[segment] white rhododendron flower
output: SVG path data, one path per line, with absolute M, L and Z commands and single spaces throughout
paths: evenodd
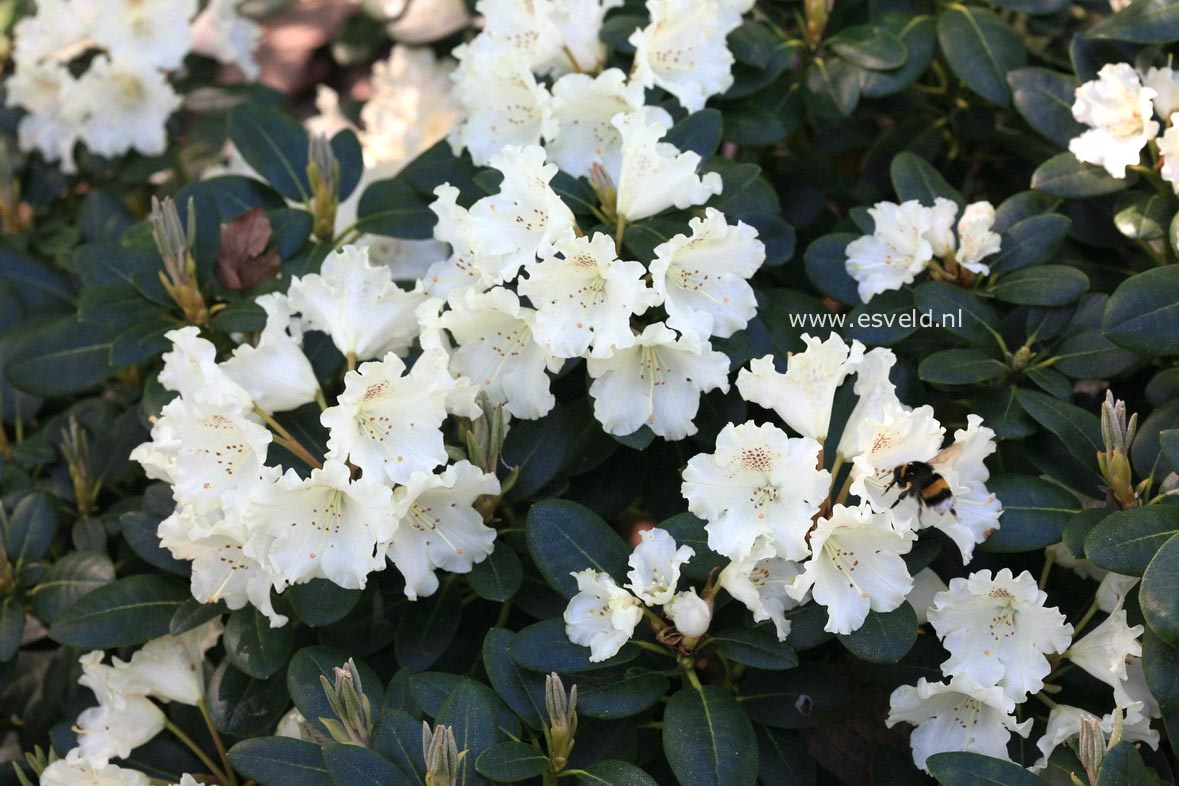
M 1125 708 L 1120 707 L 1101 718 L 1085 710 L 1073 706 L 1058 704 L 1051 709 L 1043 736 L 1036 742 L 1042 756 L 1029 769 L 1038 773 L 1045 769 L 1054 750 L 1061 745 L 1079 740 L 1083 720 L 1095 722 L 1102 733 L 1103 742 L 1108 746 L 1115 724 L 1115 713 L 1125 711 L 1124 720 L 1121 726 L 1121 738 L 1130 742 L 1145 742 L 1153 748 L 1158 749 L 1159 733 L 1149 727 L 1149 719 L 1142 720 L 1141 705 L 1136 702 L 1133 706 Z
M 1114 178 L 1124 178 L 1128 167 L 1139 163 L 1142 149 L 1158 135 L 1159 125 L 1153 118 L 1156 90 L 1143 86 L 1138 72 L 1131 65 L 1124 63 L 1108 63 L 1101 68 L 1097 79 L 1080 85 L 1076 90 L 1072 112 L 1075 119 L 1090 128 L 1070 141 L 1069 149 L 1078 160 L 1101 166 Z
M 609 172 L 616 186 L 616 214 L 628 222 L 638 221 L 673 207 L 683 209 L 703 203 L 713 196 L 722 193 L 722 180 L 717 172 L 696 175 L 702 158 L 696 152 L 682 152 L 670 143 L 660 142 L 668 131 L 662 115 L 641 111 L 614 117 L 612 123 L 621 135 L 621 153 L 618 173 Z
M 406 291 L 395 284 L 388 268 L 370 263 L 367 249 L 344 246 L 328 256 L 323 262 L 320 272 L 292 280 L 289 290 L 290 304 L 301 314 L 306 328 L 327 333 L 341 353 L 363 360 L 381 357 L 390 352 L 404 354 L 417 336 L 418 329 L 415 310 L 425 298 L 424 293 Z
M 865 347 L 856 339 L 849 346 L 838 334 L 832 333 L 826 341 L 803 333 L 802 338 L 808 348 L 804 352 L 791 354 L 787 359 L 786 373 L 776 371 L 773 355 L 753 360 L 749 368 L 740 370 L 736 386 L 745 400 L 774 411 L 785 424 L 800 434 L 822 443 L 827 437 L 835 391 L 862 360 Z
M 171 342 L 171 349 L 162 355 L 163 367 L 158 376 L 159 381 L 164 388 L 178 393 L 182 399 L 211 406 L 247 410 L 254 405 L 248 392 L 229 377 L 216 361 L 216 348 L 212 343 L 200 336 L 200 329 L 194 326 L 187 326 L 167 332 L 164 337 Z
M 1047 595 L 1037 587 L 1035 579 L 1026 571 L 1016 578 L 1009 569 L 1005 568 L 993 575 L 989 570 L 974 572 L 967 578 L 954 578 L 950 582 L 948 591 L 937 596 L 927 615 L 951 656 L 942 665 L 943 673 L 950 675 L 969 675 L 983 684 L 999 686 L 1012 698 L 1022 702 L 1028 694 L 1038 692 L 1052 667 L 1045 655 L 1064 652 L 1070 645 L 1072 627 L 1058 609 L 1046 605 Z
M 853 391 L 857 397 L 855 406 L 845 421 L 836 453 L 844 457 L 854 457 L 859 451 L 860 428 L 866 422 L 881 422 L 890 411 L 906 409 L 898 399 L 895 386 L 889 377 L 896 362 L 896 356 L 890 349 L 878 347 L 864 353 L 860 362 L 856 365 Z
M 98 700 L 98 705 L 85 710 L 77 717 L 78 749 L 82 758 L 95 767 L 101 768 L 113 758 L 128 758 L 133 750 L 155 737 L 165 726 L 165 717 L 160 708 L 145 697 L 146 687 L 138 684 L 122 669 L 102 663 L 103 655 L 102 651 L 92 651 L 79 659 L 83 672 L 78 684 L 90 689 Z
M 876 294 L 897 289 L 914 281 L 918 274 L 925 270 L 933 256 L 933 247 L 927 236 L 933 227 L 933 213 L 914 199 L 900 204 L 881 202 L 867 210 L 874 222 L 874 232 L 849 243 L 846 249 L 846 271 L 856 281 L 860 299 L 867 304 Z
M 553 243 L 552 254 L 526 266 L 528 277 L 519 281 L 519 292 L 530 299 L 536 310 L 533 331 L 535 338 L 554 356 L 564 358 L 582 356 L 588 352 L 596 357 L 610 357 L 615 349 L 633 346 L 635 338 L 630 326 L 630 317 L 645 312 L 655 301 L 655 295 L 643 282 L 645 270 L 640 262 L 618 260 L 613 238 L 596 232 L 592 238 L 567 235 Z
M 456 101 L 466 113 L 465 119 L 454 127 L 449 137 L 452 146 L 456 153 L 466 148 L 477 165 L 485 165 L 507 145 L 525 146 L 538 144 L 542 137 L 551 138 L 556 135 L 558 127 L 553 115 L 552 99 L 545 87 L 538 83 L 530 68 L 530 56 L 521 52 L 503 49 L 487 36 L 481 36 L 451 52 L 460 63 L 453 74 Z
M 322 468 L 314 468 L 305 480 L 290 469 L 278 480 L 256 486 L 246 515 L 258 532 L 245 547 L 249 556 L 268 562 L 274 572 L 291 585 L 325 577 L 341 587 L 359 589 L 365 586 L 368 574 L 384 567 L 384 556 L 376 547 L 391 539 L 396 523 L 392 516 L 390 490 L 373 479 L 351 480 L 348 467 L 342 461 L 329 459 Z
M 691 336 L 678 336 L 663 323 L 647 325 L 631 347 L 616 350 L 610 358 L 588 358 L 587 369 L 594 381 L 590 387 L 595 415 L 607 433 L 623 436 L 633 433 L 645 425 L 657 435 L 669 440 L 679 440 L 696 432 L 695 419 L 702 394 L 714 389 L 728 390 L 729 357 Z
M 205 655 L 220 639 L 224 628 L 219 617 L 179 635 L 166 635 L 148 642 L 133 654 L 129 663 L 114 659 L 115 668 L 121 670 L 137 688 L 160 700 L 172 701 L 195 707 L 204 699 L 205 686 L 204 671 Z
M 689 589 L 678 593 L 664 605 L 663 610 L 679 632 L 688 637 L 697 638 L 703 636 L 707 631 L 711 623 L 712 609 L 709 603 L 698 596 L 694 587 Z
M 1097 679 L 1115 687 L 1128 680 L 1128 665 L 1143 654 L 1141 639 L 1145 629 L 1143 625 L 1129 626 L 1125 609 L 1119 608 L 1085 635 L 1071 644 L 1064 656 Z
M 253 80 L 259 76 L 260 69 L 253 53 L 262 35 L 262 27 L 252 19 L 242 15 L 239 7 L 242 0 L 211 0 L 191 24 L 192 51 L 213 58 L 226 65 L 237 65 L 248 79 Z
M 436 198 L 429 206 L 438 218 L 433 231 L 435 239 L 450 246 L 451 250 L 449 257 L 433 262 L 424 275 L 424 290 L 433 296 L 444 296 L 452 291 L 473 288 L 483 291 L 488 288 L 503 259 L 500 255 L 486 254 L 479 251 L 481 234 L 467 209 L 458 204 L 459 189 L 445 183 L 434 190 Z
M 555 404 L 546 370 L 557 371 L 564 362 L 548 355 L 534 337 L 535 310 L 520 306 L 518 297 L 510 290 L 497 288 L 484 293 L 470 291 L 452 293 L 449 299 L 450 309 L 438 318 L 436 326 L 449 332 L 458 345 L 451 354 L 450 368 L 453 373 L 469 378 L 485 392 L 493 402 L 502 403 L 513 417 L 528 419 L 543 417 Z
M 167 470 L 157 473 L 173 484 L 174 496 L 203 514 L 222 506 L 225 495 L 246 490 L 261 476 L 272 436 L 257 417 L 235 408 L 211 406 L 203 403 L 193 403 L 182 397 L 166 404 L 152 429 L 153 441 L 138 447 L 132 456 Z
M 990 202 L 981 201 L 966 206 L 958 223 L 958 233 L 959 243 L 955 258 L 957 264 L 978 275 L 987 275 L 990 269 L 982 260 L 1000 251 L 1001 237 L 992 230 L 995 220 L 995 210 Z
M 74 149 L 80 137 L 85 107 L 71 97 L 76 93 L 75 79 L 64 65 L 54 62 L 23 64 L 5 82 L 8 104 L 25 109 L 27 113 L 20 120 L 18 127 L 19 145 L 25 151 L 38 150 L 47 159 L 60 161 L 61 169 L 68 174 L 75 171 Z
M 713 335 L 726 338 L 745 328 L 758 309 L 753 289 L 748 282 L 765 260 L 765 249 L 755 229 L 742 222 L 730 226 L 721 212 L 713 208 L 706 208 L 704 218 L 693 218 L 689 223 L 691 236 L 677 235 L 655 248 L 655 257 L 650 266 L 653 287 L 668 313 L 668 325 L 676 330 L 693 333 L 703 340 Z
M 691 512 L 705 520 L 710 549 L 733 560 L 742 560 L 750 555 L 758 538 L 768 538 L 779 557 L 800 561 L 810 554 L 807 537 L 813 523 L 812 519 L 827 496 L 831 482 L 830 472 L 817 467 L 821 445 L 811 438 L 791 438 L 772 424 L 757 425 L 750 423 L 726 425 L 717 437 L 715 454 L 698 454 L 690 460 L 683 474 L 682 491 Z
M 622 5 L 624 0 L 555 0 L 549 7 L 549 19 L 559 32 L 560 52 L 546 62 L 540 64 L 540 70 L 553 75 L 565 74 L 574 71 L 581 73 L 594 73 L 600 70 L 605 61 L 606 47 L 600 35 L 606 12 Z
M 498 194 L 481 199 L 472 206 L 470 215 L 480 252 L 498 257 L 499 263 L 494 270 L 484 269 L 494 283 L 501 283 L 515 278 L 521 266 L 535 262 L 537 257 L 549 255 L 557 241 L 572 231 L 576 221 L 569 208 L 552 188 L 550 182 L 559 170 L 556 164 L 546 163 L 544 149 L 537 146 L 523 147 L 509 146 L 490 158 L 490 165 L 504 174 Z
M 1142 76 L 1142 83 L 1145 87 L 1154 91 L 1153 104 L 1158 116 L 1165 120 L 1179 110 L 1179 73 L 1169 66 L 1163 67 L 1151 67 Z
M 901 556 L 910 550 L 916 537 L 910 530 L 896 530 L 889 514 L 871 512 L 866 506 L 854 507 L 834 505 L 829 518 L 820 519 L 810 535 L 810 547 L 814 555 L 803 564 L 803 571 L 788 588 L 790 595 L 801 602 L 809 592 L 828 611 L 828 620 L 823 629 L 837 634 L 850 634 L 861 626 L 870 611 L 887 612 L 899 608 L 912 588 L 913 581 Z
M 473 506 L 481 496 L 499 494 L 500 484 L 494 475 L 485 473 L 466 460 L 447 467 L 441 474 L 415 472 L 405 485 L 396 489 L 392 498 L 396 530 L 388 547 L 388 556 L 406 579 L 405 593 L 410 600 L 433 594 L 439 586 L 434 571 L 439 569 L 466 574 L 493 552 L 496 531 L 485 525 L 482 514 Z
M 151 779 L 144 773 L 110 764 L 96 765 L 84 758 L 79 749 L 73 749 L 66 757 L 50 763 L 41 774 L 39 782 L 40 786 L 151 786 Z
M 731 69 L 734 60 L 726 45 L 726 37 L 731 30 L 740 25 L 740 16 L 716 0 L 648 0 L 647 5 L 651 20 L 648 26 L 632 33 L 628 40 L 635 48 L 633 76 L 646 87 L 660 87 L 675 96 L 683 107 L 690 112 L 700 111 L 710 96 L 722 93 L 733 84 Z
M 926 759 L 933 754 L 952 751 L 967 751 L 1008 760 L 1007 745 L 1012 731 L 1026 738 L 1032 729 L 1032 718 L 1018 723 L 1014 717 L 1015 701 L 996 686 L 983 684 L 967 673 L 953 677 L 948 683 L 931 683 L 922 677 L 916 685 L 897 688 L 890 697 L 890 711 L 886 724 L 890 728 L 901 721 L 915 726 L 910 738 L 914 762 L 919 769 L 926 770 Z
M 791 630 L 791 622 L 784 616 L 786 612 L 805 602 L 789 595 L 789 589 L 801 572 L 802 567 L 799 563 L 774 556 L 772 547 L 765 543 L 757 545 L 747 558 L 730 562 L 720 573 L 716 582 L 751 612 L 756 622 L 772 620 L 779 641 L 785 641 Z
M 1148 726 L 1151 719 L 1162 717 L 1161 708 L 1146 682 L 1141 658 L 1131 656 L 1127 658 L 1126 678 L 1114 685 L 1113 696 L 1115 705 L 1127 709 L 1127 723 L 1138 728 L 1144 728 Z
M 906 601 L 913 607 L 919 625 L 925 625 L 928 621 L 927 613 L 933 604 L 935 596 L 949 589 L 944 581 L 930 568 L 924 568 L 913 576 L 913 584 L 912 588 L 906 597 Z
M 320 390 L 314 371 L 301 346 L 301 333 L 294 323 L 289 299 L 284 295 L 272 293 L 257 298 L 255 302 L 265 310 L 268 319 L 256 345 L 242 344 L 235 349 L 231 357 L 219 365 L 225 374 L 249 393 L 257 407 L 268 413 L 293 410 L 315 400 Z
M 666 530 L 656 528 L 642 531 L 640 541 L 628 559 L 630 570 L 627 575 L 628 581 L 626 587 L 647 605 L 661 605 L 669 603 L 675 594 L 680 575 L 680 567 L 696 553 L 690 546 L 679 546 Z
M 284 626 L 289 619 L 272 608 L 271 590 L 285 586 L 285 580 L 270 570 L 269 566 L 246 554 L 244 549 L 250 533 L 243 527 L 220 528 L 216 533 L 193 537 L 189 530 L 177 519 L 171 517 L 160 524 L 161 547 L 167 548 L 175 558 L 192 561 L 191 595 L 201 603 L 214 603 L 222 599 L 230 610 L 237 610 L 251 604 L 269 619 L 272 627 Z
M 564 614 L 566 635 L 573 643 L 591 648 L 590 662 L 601 662 L 614 656 L 629 641 L 642 617 L 642 602 L 616 584 L 609 574 L 591 569 L 586 569 L 572 574 L 576 578 L 579 591 L 569 602 Z
M 1172 123 L 1158 139 L 1159 152 L 1163 162 L 1160 173 L 1164 180 L 1170 183 L 1176 194 L 1179 194 L 1179 125 L 1176 125 L 1172 115 Z
M 948 535 L 959 548 L 964 565 L 970 561 L 975 547 L 1001 526 L 1002 502 L 985 487 L 990 474 L 983 461 L 996 450 L 994 430 L 984 426 L 979 415 L 969 415 L 967 429 L 955 431 L 953 444 L 938 452 L 943 430 L 932 417 L 932 410 L 928 406 L 905 412 L 896 410 L 885 416 L 884 422 L 866 424 L 861 431 L 861 446 L 864 451 L 854 460 L 852 492 L 866 499 L 878 510 L 891 510 L 898 523 L 918 529 L 933 526 Z M 921 504 L 918 494 L 908 493 L 895 480 L 893 469 L 911 461 L 927 462 L 944 480 L 953 496 L 950 507 L 940 511 Z
M 432 350 L 422 354 L 409 372 L 400 358 L 391 352 L 381 360 L 367 362 L 345 376 L 345 388 L 336 405 L 322 412 L 321 421 L 329 430 L 328 457 L 348 461 L 361 469 L 366 477 L 404 484 L 414 472 L 430 472 L 448 461 L 441 428 L 447 416 L 447 398 L 458 385 L 447 369 L 448 358 L 442 350 Z
M 94 15 L 90 28 L 90 36 L 116 60 L 137 60 L 145 65 L 170 70 L 180 66 L 191 42 L 191 34 L 188 23 L 197 11 L 197 0 L 154 0 L 150 3 L 139 0 L 104 0 L 101 12 Z
M 554 83 L 552 91 L 552 110 L 559 129 L 554 137 L 546 140 L 545 148 L 550 158 L 564 171 L 576 177 L 587 176 L 595 164 L 602 166 L 606 172 L 617 173 L 621 168 L 622 136 L 612 121 L 615 116 L 642 110 L 648 112 L 648 119 L 670 128 L 673 120 L 665 111 L 656 107 L 643 108 L 644 90 L 638 82 L 628 81 L 625 73 L 617 68 L 610 68 L 595 76 L 582 73 L 566 74 Z
M 1141 580 L 1137 577 L 1108 572 L 1102 577 L 1095 596 L 1095 602 L 1099 610 L 1107 614 L 1111 614 L 1117 609 L 1121 608 L 1128 594 Z
M 133 149 L 145 155 L 160 155 L 165 151 L 167 143 L 165 124 L 168 118 L 182 103 L 182 99 L 171 87 L 161 72 L 135 59 L 113 60 L 104 56 L 97 56 L 83 75 L 72 85 L 66 100 L 77 102 L 86 116 L 80 135 L 81 139 L 92 152 L 106 156 L 119 155 Z

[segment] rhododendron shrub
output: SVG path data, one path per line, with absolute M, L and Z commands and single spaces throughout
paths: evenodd
M 747 0 L 386 0 L 362 3 L 40 0 L 1 13 L 4 112 L 0 143 L 0 698 L 5 713 L 0 782 L 57 786 L 294 786 L 539 784 L 1144 786 L 1174 783 L 1179 636 L 1179 144 L 1179 7 L 1166 0 L 1002 0 L 962 3 Z M 314 37 L 306 90 L 292 83 L 302 35 Z

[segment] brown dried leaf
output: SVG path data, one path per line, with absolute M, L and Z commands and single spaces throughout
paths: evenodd
M 280 272 L 281 260 L 276 248 L 267 248 L 272 232 L 272 227 L 262 207 L 256 207 L 227 223 L 222 230 L 216 272 L 218 280 L 228 289 L 243 291 L 262 281 L 275 276 Z

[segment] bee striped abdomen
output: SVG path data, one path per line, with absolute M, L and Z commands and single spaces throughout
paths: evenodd
M 948 484 L 942 476 L 938 475 L 920 489 L 921 500 L 926 506 L 937 514 L 941 514 L 951 509 L 953 502 L 953 496 Z

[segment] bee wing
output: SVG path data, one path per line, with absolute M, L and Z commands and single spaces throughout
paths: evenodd
M 935 467 L 952 462 L 957 458 L 965 447 L 964 443 L 955 443 L 942 450 L 928 462 Z

